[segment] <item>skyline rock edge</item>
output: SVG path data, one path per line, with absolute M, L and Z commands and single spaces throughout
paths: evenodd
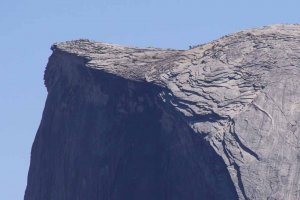
M 300 25 L 275 25 L 238 32 L 188 50 L 182 50 L 151 48 L 134 48 L 84 40 L 79 40 L 55 44 L 52 47 L 53 52 L 49 59 L 44 78 L 48 94 L 42 120 L 33 144 L 25 200 L 55 199 L 116 199 L 167 199 L 276 199 L 295 200 L 300 198 L 300 156 L 299 152 L 300 88 Z

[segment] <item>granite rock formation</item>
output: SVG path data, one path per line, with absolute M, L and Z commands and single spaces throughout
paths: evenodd
M 142 200 L 255 199 L 300 200 L 300 78 L 300 25 L 274 25 L 238 32 L 188 50 L 182 50 L 147 48 L 132 48 L 84 40 L 79 40 L 54 44 L 44 77 L 48 95 L 41 123 L 33 144 L 25 200 Z

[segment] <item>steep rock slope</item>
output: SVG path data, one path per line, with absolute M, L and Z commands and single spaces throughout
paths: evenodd
M 41 123 L 32 148 L 31 162 L 25 196 L 25 200 L 52 199 L 171 199 L 300 199 L 300 183 L 299 179 L 300 167 L 299 141 L 300 97 L 300 25 L 276 25 L 256 29 L 248 30 L 226 36 L 218 40 L 185 51 L 149 48 L 143 49 L 126 47 L 82 40 L 60 43 L 52 46 L 53 53 L 50 58 L 45 73 L 45 82 L 48 92 L 48 96 Z

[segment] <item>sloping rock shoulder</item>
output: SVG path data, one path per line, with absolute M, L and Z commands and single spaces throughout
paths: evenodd
M 300 25 L 274 25 L 256 29 L 246 30 L 185 51 L 181 50 L 149 48 L 132 48 L 84 40 L 80 40 L 56 44 L 52 46 L 53 53 L 50 58 L 45 73 L 45 82 L 48 92 L 48 96 L 41 123 L 32 148 L 31 162 L 25 196 L 25 200 L 49 199 L 192 199 L 300 199 L 300 157 L 299 153 L 300 87 Z

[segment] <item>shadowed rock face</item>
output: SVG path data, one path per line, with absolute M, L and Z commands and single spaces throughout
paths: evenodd
M 41 123 L 32 148 L 31 162 L 25 196 L 25 200 L 57 200 L 90 199 L 125 200 L 143 199 L 147 200 L 224 199 L 300 199 L 300 183 L 299 179 L 300 167 L 299 151 L 300 87 L 300 25 L 275 25 L 266 27 L 239 32 L 186 51 L 153 48 L 139 49 L 82 40 L 55 44 L 45 72 L 45 84 L 48 91 L 48 95 Z

